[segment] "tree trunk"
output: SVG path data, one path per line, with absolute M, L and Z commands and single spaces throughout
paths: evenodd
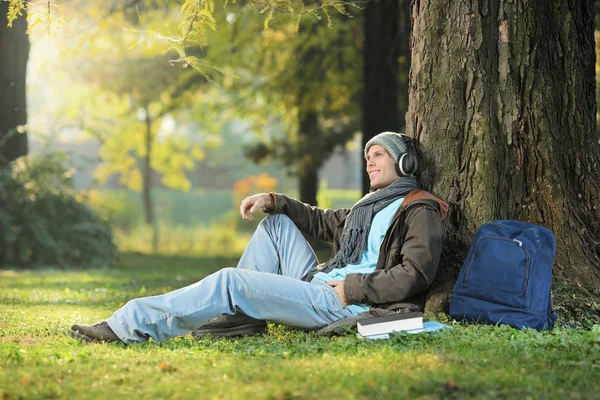
M 310 169 L 303 174 L 299 179 L 300 191 L 300 200 L 311 205 L 318 205 L 317 197 L 318 189 L 318 171 L 314 169 Z
M 146 125 L 145 140 L 146 153 L 144 158 L 143 169 L 143 201 L 144 205 L 145 221 L 147 225 L 152 225 L 154 222 L 154 215 L 151 195 L 152 177 L 151 159 L 152 145 L 152 128 L 151 126 L 152 122 L 148 107 L 145 107 L 145 121 Z
M 600 228 L 600 173 L 600 148 L 596 134 L 594 2 L 565 0 L 476 2 L 463 0 L 454 2 L 413 0 L 412 5 L 412 53 L 407 131 L 417 139 L 422 165 L 420 180 L 425 187 L 447 199 L 450 205 L 447 223 L 447 257 L 455 256 L 469 244 L 475 231 L 483 222 L 499 219 L 516 219 L 546 226 L 556 234 L 557 249 L 554 273 L 592 289 L 600 287 L 599 248 Z M 448 269 L 447 262 L 439 268 Z
M 363 147 L 373 136 L 384 131 L 398 131 L 402 125 L 398 105 L 398 66 L 399 44 L 401 40 L 409 40 L 399 36 L 400 2 L 406 3 L 405 0 L 397 1 L 372 0 L 367 4 L 364 14 L 364 24 L 365 40 L 363 52 L 364 56 L 363 75 L 362 126 L 363 140 Z M 369 179 L 365 169 L 363 167 L 362 176 L 363 193 L 368 193 L 370 186 Z
M 144 106 L 146 129 L 145 136 L 146 154 L 144 158 L 143 183 L 143 199 L 145 215 L 145 220 L 146 224 L 152 227 L 152 252 L 156 253 L 158 250 L 159 235 L 158 224 L 155 216 L 154 211 L 151 193 L 152 189 L 152 171 L 151 162 L 153 138 L 152 131 L 152 121 L 149 108 L 150 107 Z
M 7 27 L 7 17 L 9 2 L 0 1 L 0 137 L 0 164 L 4 164 L 12 161 L 28 152 L 27 137 L 24 128 L 27 122 L 26 97 L 26 70 L 30 46 L 28 35 L 26 34 L 27 22 L 25 13 L 13 21 L 13 27 Z
M 318 170 L 322 164 L 321 160 L 314 159 L 316 155 L 311 153 L 308 149 L 315 148 L 319 141 L 319 126 L 316 112 L 302 112 L 299 116 L 299 138 L 298 142 L 299 150 L 299 189 L 300 201 L 317 206 L 318 178 Z
M 400 127 L 398 132 L 405 132 L 406 128 L 406 122 L 405 118 L 408 111 L 409 95 L 409 80 L 411 53 L 410 45 L 411 23 L 411 19 L 410 0 L 399 0 L 399 9 L 400 13 L 399 20 L 398 45 L 399 52 L 398 55 L 398 85 L 397 92 Z

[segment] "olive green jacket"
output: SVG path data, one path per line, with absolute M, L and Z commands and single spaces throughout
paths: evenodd
M 375 271 L 368 274 L 349 274 L 344 280 L 344 292 L 348 304 L 365 303 L 373 307 L 404 312 L 422 310 L 426 292 L 434 278 L 439 264 L 442 247 L 443 229 L 443 220 L 446 215 L 448 206 L 443 200 L 423 190 L 414 190 L 407 195 L 393 218 L 382 243 Z M 275 203 L 275 208 L 265 212 L 286 214 L 302 232 L 315 238 L 333 243 L 333 255 L 340 249 L 340 237 L 351 209 L 320 209 L 278 193 L 272 193 Z

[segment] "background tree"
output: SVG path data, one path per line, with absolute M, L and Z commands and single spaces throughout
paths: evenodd
M 26 11 L 19 8 L 12 8 L 9 13 L 10 2 L 0 0 L 0 164 L 10 162 L 23 155 L 27 154 L 28 148 L 25 127 L 27 122 L 26 95 L 25 87 L 27 67 L 30 45 L 27 33 L 27 26 Z
M 450 201 L 447 231 L 450 252 L 455 253 L 469 243 L 477 227 L 487 220 L 516 219 L 543 225 L 553 230 L 557 240 L 555 274 L 592 289 L 600 287 L 599 247 L 600 227 L 599 184 L 600 149 L 596 129 L 594 26 L 594 1 L 553 0 L 549 2 L 515 2 L 506 1 L 479 3 L 461 1 L 450 4 L 438 1 L 412 3 L 412 19 L 413 25 L 409 107 L 407 118 L 408 132 L 417 138 L 424 167 L 420 177 L 425 186 Z
M 333 125 L 330 117 L 323 118 L 327 112 L 330 116 L 332 110 L 323 110 L 323 101 L 313 102 L 314 98 L 302 88 L 298 93 L 294 110 L 299 118 L 295 129 L 297 134 L 291 142 L 279 141 L 278 147 L 287 165 L 299 164 L 293 169 L 301 178 L 300 192 L 303 200 L 315 203 L 318 183 L 317 172 L 322 163 L 331 153 L 336 144 L 343 143 L 357 130 L 347 121 L 354 119 L 356 114 L 351 110 L 342 118 L 337 118 Z M 204 49 L 209 42 L 207 39 L 209 31 L 216 29 L 216 21 L 214 17 L 215 5 L 214 1 L 203 1 L 187 0 L 182 3 L 181 11 L 183 17 L 180 27 L 181 38 L 173 37 L 172 32 L 163 34 L 157 29 L 150 35 L 160 39 L 180 55 L 173 62 L 192 66 L 203 75 L 210 80 L 210 72 L 216 69 L 212 63 L 206 62 L 205 54 L 194 50 L 199 48 Z M 345 6 L 351 2 L 335 0 L 329 0 L 314 4 L 297 0 L 260 2 L 249 4 L 255 11 L 259 6 L 265 15 L 264 24 L 265 29 L 278 13 L 283 13 L 288 21 L 292 20 L 298 28 L 304 16 L 312 16 L 320 19 L 327 18 L 330 25 L 333 19 L 331 11 L 347 16 Z M 132 25 L 139 24 L 139 16 L 154 8 L 164 8 L 164 2 L 135 0 L 128 2 L 116 1 L 103 12 L 95 11 L 96 15 L 104 19 L 123 13 Z M 306 69 L 298 65 L 296 78 L 307 78 L 306 83 L 295 79 L 287 83 L 303 82 L 300 85 L 317 87 L 323 83 L 337 77 L 336 73 L 321 71 L 316 68 Z M 317 57 L 321 54 L 328 55 L 330 51 L 323 52 L 322 46 L 313 40 L 313 48 L 310 53 Z M 334 59 L 349 63 L 342 57 L 328 57 Z M 352 35 L 341 40 L 352 40 L 358 36 Z M 145 182 L 152 170 L 146 169 Z M 16 0 L 14 4 L 25 4 L 25 1 Z M 151 220 L 151 211 L 147 211 L 148 219 Z M 338 83 L 335 87 L 338 91 L 342 87 Z M 306 76 L 307 72 L 312 72 L 313 76 Z M 338 110 L 341 103 L 337 102 Z M 335 125 L 333 129 L 328 127 Z
M 363 57 L 364 61 L 363 72 L 363 79 L 364 89 L 361 107 L 362 115 L 363 148 L 373 136 L 384 131 L 393 131 L 398 132 L 403 125 L 403 117 L 404 113 L 399 110 L 398 100 L 399 92 L 398 79 L 399 75 L 398 64 L 400 45 L 402 41 L 408 42 L 408 37 L 401 37 L 400 26 L 400 20 L 401 10 L 407 14 L 400 5 L 405 6 L 406 1 L 383 1 L 375 0 L 368 3 L 364 12 L 364 34 Z M 367 193 L 370 188 L 368 173 L 363 169 L 362 176 L 363 193 Z
M 222 65 L 224 92 L 230 100 L 228 107 L 235 109 L 236 117 L 251 122 L 251 129 L 258 142 L 247 146 L 247 155 L 257 163 L 268 159 L 281 160 L 291 174 L 299 178 L 299 198 L 312 205 L 317 203 L 318 171 L 337 145 L 346 142 L 358 129 L 358 96 L 360 88 L 360 57 L 354 49 L 360 46 L 360 19 L 338 14 L 328 16 L 333 23 L 331 27 L 308 15 L 299 22 L 285 13 L 278 18 L 257 19 L 255 8 L 248 4 L 238 4 L 211 13 L 218 28 L 217 32 L 206 31 L 206 44 L 201 58 L 205 65 Z M 268 22 L 269 30 L 264 29 Z
M 254 153 L 254 159 L 260 159 L 275 153 L 299 178 L 299 197 L 302 202 L 317 205 L 318 171 L 333 152 L 335 146 L 347 142 L 359 128 L 359 112 L 358 103 L 361 87 L 360 77 L 361 61 L 355 50 L 361 43 L 360 20 L 338 16 L 331 29 L 317 21 L 302 27 L 297 35 L 263 46 L 265 54 L 259 59 L 262 71 L 267 71 L 263 90 L 269 102 L 279 99 L 287 104 L 287 109 L 294 110 L 296 117 L 293 123 L 291 135 L 262 143 L 262 153 Z M 289 52 L 286 61 L 277 65 L 277 58 L 286 51 Z M 275 35 L 282 31 L 272 28 Z
M 75 16 L 83 13 L 91 27 L 78 34 L 79 44 L 72 52 L 69 65 L 63 67 L 69 69 L 75 82 L 67 92 L 66 98 L 73 89 L 73 101 L 61 105 L 60 110 L 69 110 L 66 114 L 72 121 L 65 121 L 84 129 L 101 142 L 102 146 L 100 153 L 102 163 L 96 170 L 96 177 L 104 184 L 112 175 L 118 175 L 120 183 L 133 190 L 141 191 L 146 224 L 154 227 L 154 249 L 158 241 L 158 233 L 152 198 L 152 187 L 159 182 L 153 178 L 155 171 L 160 173 L 160 181 L 166 187 L 189 191 L 191 184 L 185 172 L 193 170 L 196 160 L 203 158 L 204 154 L 198 142 L 194 142 L 183 120 L 175 118 L 180 111 L 173 100 L 172 93 L 180 81 L 187 79 L 187 75 L 198 75 L 197 71 L 182 68 L 169 62 L 178 56 L 172 52 L 166 52 L 157 37 L 169 35 L 168 23 L 176 20 L 174 9 L 168 2 L 138 1 L 135 9 L 128 7 L 113 9 L 107 17 L 99 6 L 88 6 L 85 10 L 71 9 Z M 147 36 L 141 32 L 154 32 Z

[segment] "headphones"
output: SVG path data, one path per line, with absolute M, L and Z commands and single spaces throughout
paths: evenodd
M 418 168 L 418 158 L 413 138 L 405 134 L 401 134 L 406 144 L 407 151 L 402 155 L 398 161 L 397 167 L 397 171 L 400 176 L 413 176 L 417 172 Z

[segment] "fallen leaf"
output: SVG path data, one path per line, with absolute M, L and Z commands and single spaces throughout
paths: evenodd
M 446 389 L 449 391 L 454 391 L 458 390 L 458 386 L 456 380 L 453 378 L 451 378 L 447 381 L 446 385 Z
M 163 362 L 158 365 L 158 368 L 163 371 L 168 370 L 170 367 L 170 365 L 166 363 Z

